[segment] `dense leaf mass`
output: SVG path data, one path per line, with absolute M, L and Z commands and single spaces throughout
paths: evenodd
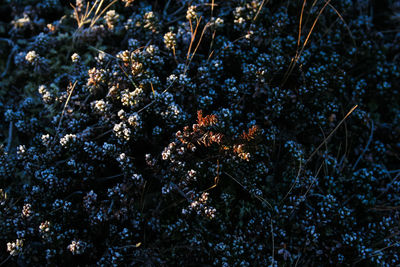
M 344 265 L 393 266 L 400 264 L 400 105 L 399 87 L 400 35 L 398 31 L 399 1 L 342 0 L 338 1 L 224 0 L 172 0 L 167 1 L 125 0 L 59 0 L 5 0 L 0 3 L 0 243 L 0 262 L 8 266 L 330 266 Z

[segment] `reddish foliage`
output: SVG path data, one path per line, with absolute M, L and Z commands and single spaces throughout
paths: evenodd
M 197 119 L 198 125 L 201 127 L 206 127 L 214 125 L 218 120 L 216 115 L 208 115 L 204 117 L 203 118 L 202 110 L 199 110 L 197 113 L 198 118 Z
M 255 139 L 256 136 L 259 130 L 259 127 L 255 125 L 250 128 L 249 127 L 247 134 L 244 130 L 241 136 L 241 138 L 247 141 L 249 141 Z

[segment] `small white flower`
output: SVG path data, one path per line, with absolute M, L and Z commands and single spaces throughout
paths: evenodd
M 80 240 L 76 241 L 77 240 L 73 240 L 69 246 L 68 245 L 68 249 L 72 252 L 73 255 L 78 255 L 83 253 L 86 247 L 86 243 Z
M 220 18 L 217 18 L 215 21 L 215 25 L 218 27 L 223 27 L 224 23 L 224 20 Z
M 22 217 L 26 217 L 26 218 L 30 216 L 33 212 L 31 209 L 31 204 L 25 204 L 23 207 L 22 213 Z
M 71 57 L 72 62 L 75 63 L 79 62 L 80 58 L 80 56 L 76 53 L 74 53 Z
M 196 171 L 192 169 L 189 171 L 188 172 L 188 176 L 191 178 L 195 177 L 196 173 Z
M 166 46 L 167 49 L 174 49 L 176 45 L 176 34 L 172 32 L 169 32 L 164 35 L 164 42 Z
M 38 60 L 39 56 L 35 51 L 30 51 L 26 54 L 25 59 L 25 60 L 29 62 L 30 63 L 34 63 Z
M 75 142 L 77 138 L 78 137 L 74 134 L 68 134 L 66 135 L 60 139 L 60 143 L 63 147 L 67 146 L 67 145 Z
M 11 242 L 7 243 L 7 251 L 9 251 L 11 256 L 15 256 L 21 253 L 22 252 L 23 240 L 19 239 L 16 239 L 15 242 Z
M 197 6 L 195 6 L 191 5 L 193 6 L 189 6 L 188 11 L 187 9 L 186 17 L 188 20 L 192 20 L 196 18 L 197 17 L 197 13 L 196 12 Z

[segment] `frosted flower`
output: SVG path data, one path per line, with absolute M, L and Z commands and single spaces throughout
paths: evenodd
M 48 146 L 50 143 L 50 136 L 49 134 L 45 134 L 41 136 L 41 140 L 43 145 Z
M 188 20 L 192 20 L 196 18 L 197 18 L 197 14 L 196 12 L 197 6 L 192 6 L 194 5 L 190 6 L 189 7 L 187 11 L 186 16 L 186 17 Z
M 80 58 L 80 56 L 76 53 L 74 53 L 71 57 L 72 62 L 75 63 L 79 62 Z
M 105 52 L 101 51 L 100 51 L 96 58 L 94 59 L 100 63 L 106 59 L 107 58 L 107 54 Z
M 118 116 L 121 120 L 126 119 L 126 112 L 122 109 L 120 110 L 119 110 L 117 114 Z
M 23 207 L 22 213 L 22 217 L 26 217 L 26 218 L 30 216 L 33 213 L 31 209 L 31 204 L 25 204 Z
M 195 177 L 196 173 L 196 171 L 192 169 L 189 171 L 188 172 L 188 176 L 191 178 Z
M 150 12 L 146 12 L 144 16 L 145 19 L 150 20 L 155 18 L 155 15 L 153 11 L 148 11 Z
M 115 24 L 117 23 L 119 16 L 116 12 L 115 10 L 111 10 L 107 11 L 105 16 L 104 17 L 105 21 L 106 19 L 107 26 L 110 30 L 114 29 Z
M 103 81 L 104 77 L 104 70 L 97 69 L 94 67 L 88 71 L 89 78 L 87 82 L 87 85 L 90 86 L 97 86 Z
M 15 256 L 21 253 L 22 251 L 23 244 L 23 240 L 19 239 L 16 239 L 15 242 L 11 242 L 7 243 L 7 251 L 11 253 L 10 254 L 11 256 Z
M 83 253 L 86 248 L 86 243 L 80 240 L 73 240 L 69 246 L 67 247 L 71 252 L 74 255 L 78 255 Z
M 44 221 L 46 222 L 42 222 L 39 227 L 39 231 L 42 233 L 48 233 L 50 230 L 50 222 L 48 221 Z
M 167 77 L 167 81 L 168 83 L 172 83 L 176 81 L 178 78 L 175 74 L 171 74 L 171 75 Z
M 154 45 L 150 45 L 146 48 L 146 52 L 150 55 L 154 55 L 155 51 L 159 50 L 157 49 L 159 48 Z
M 114 125 L 113 130 L 115 134 L 118 138 L 123 139 L 127 141 L 129 141 L 131 136 L 131 130 L 124 122 L 120 122 L 120 123 Z
M 130 62 L 131 53 L 127 50 L 125 50 L 120 52 L 115 56 L 119 59 L 126 63 Z
M 175 48 L 176 44 L 176 34 L 172 32 L 169 32 L 164 35 L 164 42 L 166 46 L 167 49 L 171 49 L 170 50 Z
M 131 126 L 135 127 L 139 127 L 140 125 L 140 118 L 139 114 L 135 113 L 134 114 L 129 116 L 128 119 L 128 124 Z
M 208 218 L 213 219 L 215 217 L 216 209 L 211 207 L 207 207 L 209 208 L 205 208 L 204 211 L 205 214 Z
M 158 20 L 156 16 L 153 11 L 149 11 L 144 14 L 143 21 L 143 27 L 146 29 L 148 29 L 155 33 L 156 31 L 157 33 Z
M 25 60 L 32 64 L 33 63 L 34 63 L 38 60 L 39 56 L 35 51 L 30 51 L 26 54 L 25 59 Z
M 47 92 L 47 89 L 45 85 L 40 85 L 38 89 L 38 92 L 43 95 L 44 94 Z
M 167 148 L 166 147 L 162 153 L 162 160 L 166 160 L 170 158 L 171 152 L 172 151 Z
M 241 25 L 245 22 L 244 18 L 243 17 L 239 17 L 239 18 L 234 20 L 234 23 Z
M 100 99 L 102 100 L 96 100 L 91 103 L 92 109 L 95 111 L 99 113 L 105 113 L 109 108 L 109 104 L 107 104 L 104 100 Z
M 250 39 L 251 37 L 254 33 L 253 31 L 248 31 L 246 35 L 245 36 L 246 39 Z
M 143 64 L 137 61 L 132 61 L 131 64 L 131 71 L 132 75 L 137 76 L 135 75 L 139 75 L 142 72 L 143 68 Z
M 17 155 L 20 157 L 24 156 L 22 155 L 26 153 L 26 149 L 25 145 L 19 145 L 17 148 Z
M 218 27 L 223 27 L 224 23 L 224 20 L 221 18 L 217 18 L 215 21 L 215 25 Z
M 139 88 L 137 88 L 132 92 L 131 92 L 128 90 L 124 90 L 121 95 L 121 101 L 122 105 L 127 106 L 134 107 L 132 108 L 137 107 L 142 99 L 143 94 L 143 90 Z
M 127 159 L 126 154 L 125 153 L 121 153 L 117 159 L 118 161 L 123 162 Z
M 68 134 L 66 135 L 60 139 L 60 144 L 64 147 L 65 147 L 69 144 L 74 143 L 76 141 L 77 137 L 75 134 Z

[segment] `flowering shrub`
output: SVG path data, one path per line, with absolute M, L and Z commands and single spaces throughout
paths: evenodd
M 101 1 L 7 0 L 0 4 L 0 67 L 0 245 L 0 264 L 27 266 L 184 266 L 188 265 L 243 266 L 324 266 L 341 265 L 392 266 L 400 264 L 399 206 L 400 202 L 400 152 L 399 35 L 396 31 L 396 6 L 367 1 L 303 1 L 253 0 Z

